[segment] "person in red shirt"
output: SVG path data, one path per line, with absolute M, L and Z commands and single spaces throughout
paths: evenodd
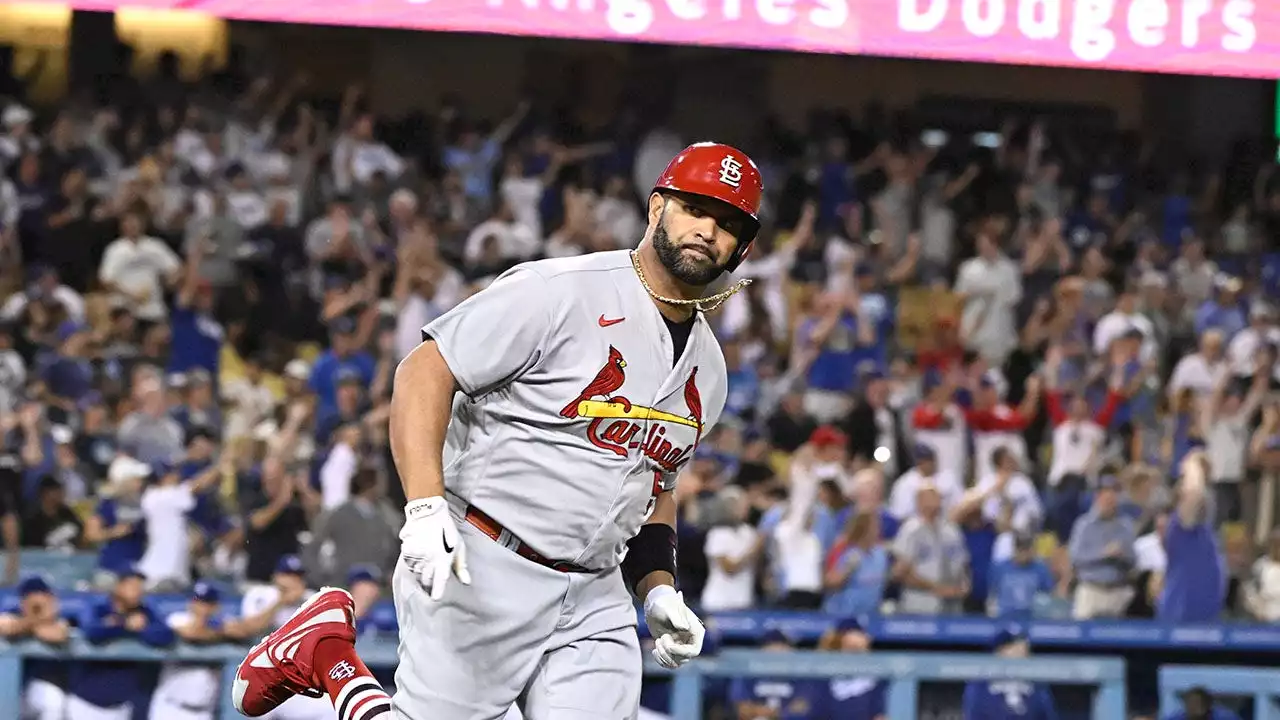
M 992 373 L 986 373 L 977 382 L 973 391 L 973 407 L 964 410 L 965 419 L 972 432 L 975 461 L 975 479 L 980 480 L 994 471 L 992 458 L 995 450 L 1002 447 L 1007 448 L 1024 464 L 1029 460 L 1023 432 L 1037 416 L 1041 397 L 1041 379 L 1033 374 L 1026 382 L 1024 398 L 1017 407 L 1011 406 L 1003 401 L 1000 384 Z

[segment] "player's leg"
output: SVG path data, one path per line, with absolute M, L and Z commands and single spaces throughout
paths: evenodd
M 641 652 L 634 627 L 621 627 L 557 649 L 545 655 L 524 696 L 523 710 L 526 720 L 631 720 L 636 717 L 639 706 L 643 666 Z
M 401 641 L 393 701 L 396 720 L 501 720 L 525 686 L 562 616 L 563 605 L 569 585 L 567 575 L 528 561 L 459 518 L 459 530 L 468 552 L 471 585 L 450 581 L 441 600 L 432 601 L 416 576 L 401 563 L 393 575 L 393 588 Z
M 350 595 L 344 589 L 324 588 L 300 607 L 288 621 L 257 644 L 240 665 L 232 688 L 234 705 L 238 711 L 250 717 L 276 716 L 272 711 L 285 710 L 286 716 L 296 708 L 312 715 L 334 716 L 329 704 L 338 711 L 340 720 L 387 720 L 390 715 L 390 699 L 355 653 L 354 605 Z M 294 702 L 287 710 L 282 705 L 303 695 L 305 702 Z

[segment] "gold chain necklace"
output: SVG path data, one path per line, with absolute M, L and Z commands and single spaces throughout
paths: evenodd
M 635 272 L 643 287 L 650 296 L 659 302 L 675 306 L 693 306 L 695 310 L 706 313 L 716 310 L 730 297 L 752 283 L 752 279 L 741 279 L 725 290 L 705 298 L 691 300 L 668 298 L 658 294 L 651 288 L 641 268 L 637 250 L 632 250 L 629 254 Z

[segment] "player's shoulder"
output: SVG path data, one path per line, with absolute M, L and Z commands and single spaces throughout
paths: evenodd
M 617 270 L 631 267 L 630 253 L 626 250 L 596 252 L 568 257 L 550 258 L 523 263 L 515 268 L 536 274 L 549 283 L 558 284 L 565 281 L 580 283 L 585 275 L 598 274 L 607 274 Z

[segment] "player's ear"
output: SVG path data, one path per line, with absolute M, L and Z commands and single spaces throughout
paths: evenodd
M 661 217 L 667 201 L 665 197 L 660 193 L 655 191 L 650 194 L 648 202 L 648 221 L 650 225 L 656 225 Z

